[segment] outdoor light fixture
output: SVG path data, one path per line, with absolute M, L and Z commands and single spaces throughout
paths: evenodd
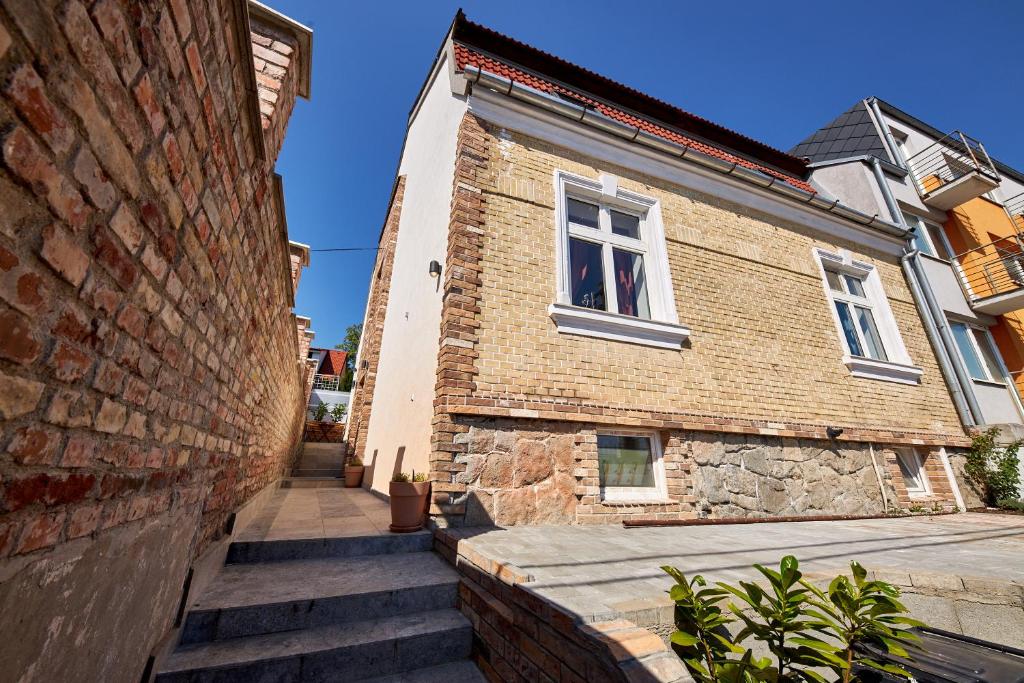
M 437 260 L 431 260 L 429 266 L 429 273 L 432 278 L 436 278 L 440 276 L 441 272 L 441 266 Z
M 841 428 L 832 426 L 826 427 L 826 433 L 829 439 L 835 439 L 842 435 L 844 430 Z

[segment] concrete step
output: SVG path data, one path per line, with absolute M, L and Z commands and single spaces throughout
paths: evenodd
M 306 559 L 339 558 L 402 553 L 411 553 L 432 550 L 433 534 L 425 529 L 413 533 L 321 538 L 256 541 L 234 541 L 229 547 L 226 561 L 227 565 L 236 564 Z
M 336 467 L 320 468 L 314 468 L 292 469 L 291 478 L 337 478 L 342 476 L 343 470 L 342 465 Z
M 486 683 L 486 679 L 480 670 L 471 661 L 464 660 L 425 668 L 365 680 L 364 683 Z
M 403 555 L 377 555 L 340 559 L 301 560 L 226 566 L 190 608 L 183 625 L 180 643 L 189 644 L 298 629 L 455 607 L 459 575 L 439 556 L 432 552 L 417 552 Z
M 281 488 L 344 488 L 344 479 L 337 476 L 326 476 L 294 477 L 283 478 L 280 483 Z
M 224 683 L 260 681 L 357 681 L 464 660 L 471 654 L 472 626 L 466 618 L 454 608 L 263 635 L 237 638 L 180 647 L 161 664 L 156 679 L 158 683 Z

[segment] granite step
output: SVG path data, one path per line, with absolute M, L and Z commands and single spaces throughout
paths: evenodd
M 475 664 L 467 660 L 428 667 L 401 673 L 367 679 L 362 683 L 486 683 L 487 680 Z
M 439 556 L 432 552 L 415 552 L 402 555 L 375 555 L 341 559 L 298 560 L 253 564 L 227 565 L 191 606 L 183 625 L 180 643 L 189 644 L 291 630 L 455 607 L 459 575 Z
M 333 466 L 321 468 L 293 468 L 291 478 L 319 478 L 336 479 L 343 478 L 343 465 Z
M 226 560 L 227 565 L 305 559 L 340 558 L 373 555 L 388 555 L 398 553 L 412 553 L 431 550 L 433 542 L 432 533 L 426 529 L 411 533 L 399 534 L 388 533 L 362 536 L 328 537 L 270 540 L 234 541 L 229 547 Z
M 471 649 L 472 627 L 469 621 L 455 609 L 444 609 L 263 635 L 242 637 L 184 646 L 180 647 L 162 663 L 156 677 L 157 683 L 184 683 L 272 681 L 336 682 L 365 680 L 468 659 Z
M 344 478 L 336 475 L 329 475 L 325 476 L 294 476 L 282 479 L 280 484 L 281 488 L 344 488 Z

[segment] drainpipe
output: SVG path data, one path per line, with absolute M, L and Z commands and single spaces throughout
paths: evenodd
M 910 249 L 900 260 L 915 303 L 920 312 L 927 336 L 936 354 L 942 374 L 950 390 L 960 421 L 967 427 L 982 423 L 982 415 L 972 388 L 970 378 L 958 360 L 955 344 L 946 318 L 936 299 L 933 291 L 920 263 L 919 251 Z M 905 229 L 909 229 L 885 179 L 880 160 L 871 158 L 872 170 L 886 205 L 894 221 Z
M 865 101 L 870 110 L 873 115 L 888 148 L 889 154 L 895 164 L 900 167 L 908 170 L 905 162 L 898 152 L 898 148 L 889 128 L 885 123 L 882 113 L 878 105 L 878 101 L 876 97 L 871 97 Z

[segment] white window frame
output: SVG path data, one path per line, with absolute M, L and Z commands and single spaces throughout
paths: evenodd
M 559 332 L 608 339 L 664 348 L 679 349 L 690 333 L 689 328 L 678 323 L 659 201 L 618 187 L 618 177 L 603 174 L 596 180 L 562 171 L 555 171 L 556 257 L 556 296 L 548 311 Z M 650 319 L 571 305 L 571 273 L 568 262 L 570 236 L 602 244 L 606 303 L 617 309 L 617 294 L 614 284 L 614 270 L 612 260 L 612 247 L 643 255 Z M 595 229 L 568 223 L 566 198 L 573 198 L 640 217 L 640 240 L 612 233 L 608 210 L 599 211 L 599 228 Z
M 932 491 L 926 469 L 924 466 L 924 460 L 915 448 L 900 448 L 895 450 L 898 468 L 901 456 L 909 456 L 912 462 L 907 465 L 914 464 L 920 481 L 922 486 L 919 488 L 911 488 L 907 479 L 903 474 L 902 468 L 900 467 L 901 476 L 904 481 L 904 485 L 910 497 L 925 497 L 931 494 Z
M 1001 372 L 1005 366 L 1001 356 L 988 328 L 968 321 L 956 319 L 949 319 L 950 325 L 963 325 L 969 331 L 968 338 L 979 364 L 985 375 L 981 378 L 970 375 L 970 370 L 959 344 L 955 343 L 958 355 L 964 369 L 974 382 L 985 382 L 1005 387 L 1006 383 L 1004 377 L 993 377 L 978 340 L 973 332 L 981 332 Z
M 671 502 L 668 496 L 666 476 L 663 457 L 663 453 L 658 432 L 651 431 L 610 429 L 597 431 L 597 436 L 634 436 L 648 438 L 651 446 L 652 463 L 655 487 L 606 487 L 600 484 L 600 455 L 597 459 L 599 472 L 598 477 L 601 499 L 608 502 L 624 503 L 633 502 Z
M 943 227 L 936 222 L 915 214 L 909 212 L 903 211 L 903 215 L 906 222 L 917 234 L 921 234 L 932 253 L 924 255 L 949 264 L 954 252 L 945 234 Z M 942 244 L 940 245 L 942 249 L 951 258 L 944 258 L 938 254 L 939 249 L 937 247 L 928 226 L 936 228 Z
M 923 373 L 922 368 L 914 365 L 903 341 L 876 268 L 870 264 L 854 260 L 847 250 L 836 253 L 816 247 L 812 252 L 818 267 L 822 285 L 843 353 L 842 361 L 852 376 L 917 386 Z M 853 355 L 850 350 L 835 303 L 834 293 L 828 283 L 826 273 L 826 266 L 832 270 L 861 279 L 866 296 L 865 300 L 870 306 L 876 327 L 889 360 L 884 361 Z

